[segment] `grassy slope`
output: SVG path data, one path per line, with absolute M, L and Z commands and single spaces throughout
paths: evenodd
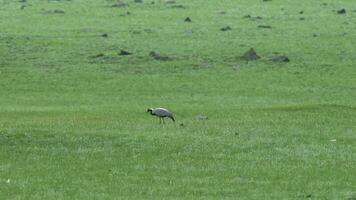
M 171 8 L 162 2 L 140 4 L 131 3 L 127 8 L 110 8 L 114 1 L 34 1 L 28 1 L 24 10 L 19 9 L 23 3 L 5 0 L 0 0 L 0 192 L 0 199 L 111 199 L 120 197 L 131 198 L 201 198 L 279 199 L 312 197 L 318 199 L 344 199 L 356 196 L 356 150 L 355 146 L 356 92 L 355 69 L 354 24 L 356 5 L 350 1 L 326 1 L 327 5 L 311 1 L 234 1 L 178 0 L 177 4 L 186 5 L 186 9 Z M 147 106 L 163 106 L 175 111 L 178 124 L 158 125 L 156 120 L 144 113 Z M 259 61 L 246 63 L 238 57 L 253 46 L 263 58 Z M 290 56 L 291 63 L 279 64 L 268 61 L 275 51 Z M 171 56 L 173 61 L 155 61 L 147 55 L 152 50 Z M 135 53 L 131 56 L 121 57 L 116 54 L 122 48 Z M 202 112 L 210 117 L 208 121 L 197 121 L 194 116 Z M 242 18 L 247 14 L 264 17 L 260 21 Z M 332 11 L 347 7 L 347 15 L 338 15 Z M 223 32 L 218 30 L 228 24 L 233 31 Z M 259 24 L 271 25 L 273 29 L 258 29 Z M 193 19 L 192 23 L 182 22 L 187 15 Z M 64 10 L 65 14 L 53 14 L 54 9 Z M 91 58 L 102 52 L 105 57 Z M 108 33 L 108 38 L 99 37 L 103 33 Z M 302 15 L 306 20 L 299 20 Z

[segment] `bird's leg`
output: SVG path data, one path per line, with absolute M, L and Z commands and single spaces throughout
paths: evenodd
M 159 117 L 160 125 L 162 122 L 161 117 Z
M 164 125 L 165 123 L 164 118 L 162 118 L 163 122 Z

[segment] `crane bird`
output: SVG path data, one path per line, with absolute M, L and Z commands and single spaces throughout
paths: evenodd
M 159 117 L 160 121 L 161 124 L 162 120 L 164 124 L 164 118 L 167 117 L 171 119 L 172 119 L 173 122 L 175 122 L 175 120 L 173 116 L 172 112 L 171 112 L 164 108 L 148 108 L 147 111 L 148 112 L 152 115 L 155 116 Z

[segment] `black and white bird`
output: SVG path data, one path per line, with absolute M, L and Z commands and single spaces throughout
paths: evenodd
M 152 115 L 159 117 L 160 121 L 161 124 L 162 120 L 164 124 L 164 118 L 167 117 L 171 119 L 172 119 L 173 122 L 175 122 L 175 120 L 173 116 L 172 112 L 171 112 L 164 108 L 148 108 L 147 111 L 148 112 Z

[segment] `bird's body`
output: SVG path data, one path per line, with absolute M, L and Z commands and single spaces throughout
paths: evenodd
M 170 118 L 174 123 L 175 121 L 175 120 L 173 116 L 172 112 L 171 112 L 164 108 L 148 108 L 147 111 L 148 112 L 152 115 L 156 116 L 160 118 L 160 123 L 162 119 L 164 123 L 164 121 L 163 119 L 166 117 Z

